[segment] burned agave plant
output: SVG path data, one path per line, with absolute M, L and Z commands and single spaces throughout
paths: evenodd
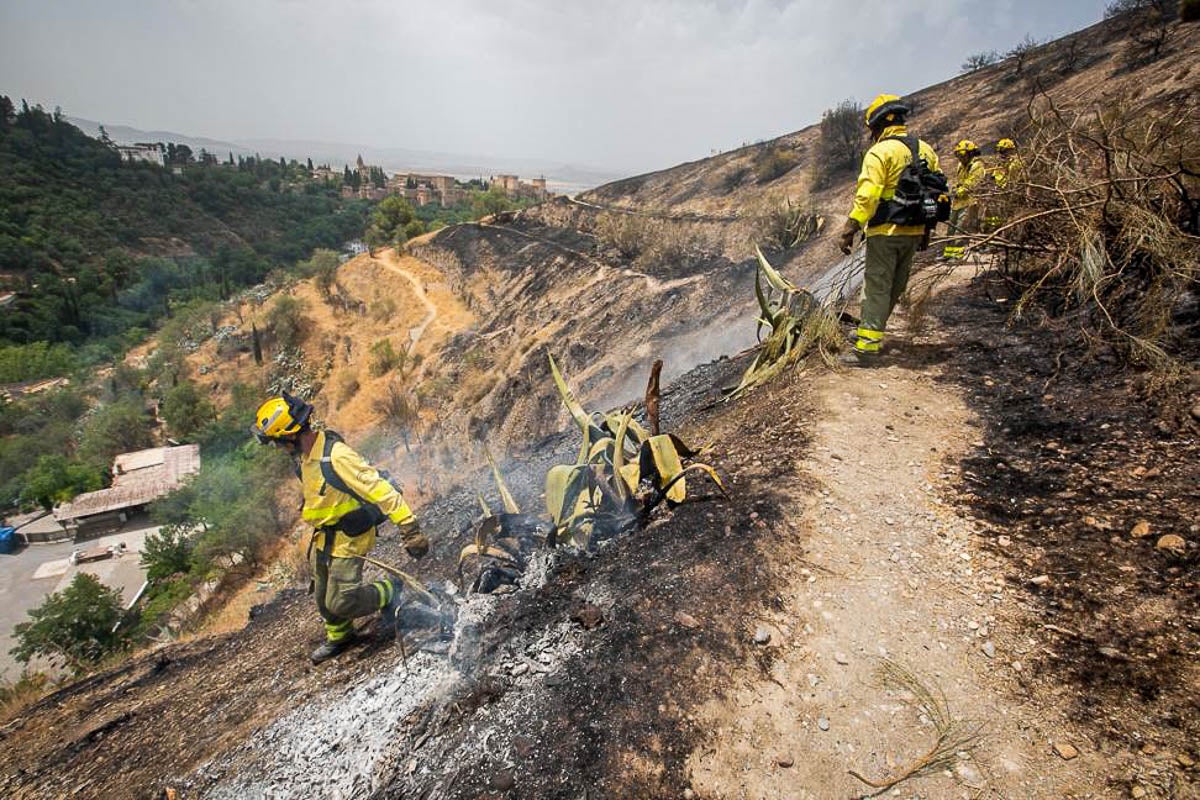
M 588 414 L 571 391 L 552 356 L 549 358 L 551 372 L 564 404 L 582 432 L 580 454 L 575 464 L 553 466 L 547 476 L 545 493 L 547 508 L 555 527 L 549 544 L 567 544 L 582 548 L 644 523 L 663 500 L 672 506 L 686 500 L 688 473 L 705 473 L 723 493 L 725 489 L 715 469 L 704 463 L 683 464 L 699 454 L 674 434 L 661 434 L 658 429 L 658 378 L 661 362 L 655 365 L 646 394 L 649 430 L 633 419 L 632 410 L 619 414 Z
M 736 397 L 773 377 L 789 364 L 814 351 L 830 362 L 843 340 L 837 313 L 821 303 L 811 292 L 797 287 L 781 275 L 769 262 L 760 249 L 755 248 L 758 264 L 755 281 L 755 290 L 760 309 L 757 327 L 759 346 L 758 353 L 731 396 Z
M 504 508 L 502 513 L 494 514 L 483 498 L 478 499 L 484 515 L 476 528 L 473 542 L 462 549 L 458 562 L 459 583 L 465 591 L 464 570 L 468 563 L 475 562 L 477 569 L 476 576 L 470 588 L 472 592 L 491 593 L 503 586 L 515 584 L 523 573 L 535 548 L 546 545 L 553 529 L 545 520 L 534 515 L 521 513 L 489 450 L 485 446 L 485 453 Z
M 603 540 L 643 524 L 660 504 L 676 505 L 686 500 L 688 473 L 706 474 L 724 494 L 724 485 L 713 467 L 703 463 L 685 463 L 700 454 L 673 434 L 660 434 L 658 420 L 659 395 L 658 380 L 661 362 L 656 362 L 645 396 L 649 429 L 634 420 L 632 410 L 617 414 L 588 414 L 576 399 L 551 356 L 549 368 L 566 408 L 581 429 L 582 440 L 577 463 L 552 467 L 546 476 L 545 495 L 550 522 L 521 512 L 491 456 L 486 453 L 505 511 L 496 516 L 481 498 L 484 517 L 476 529 L 474 541 L 462 549 L 459 560 L 460 583 L 467 563 L 476 562 L 479 568 L 471 590 L 486 593 L 517 582 L 536 547 L 565 545 L 586 549 Z

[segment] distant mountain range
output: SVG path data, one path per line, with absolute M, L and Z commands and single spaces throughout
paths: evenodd
M 598 168 L 520 158 L 490 157 L 334 142 L 275 139 L 249 139 L 238 141 L 224 141 L 169 131 L 149 130 L 73 117 L 66 118 L 90 136 L 98 137 L 101 124 L 116 143 L 157 142 L 184 144 L 196 151 L 204 149 L 224 160 L 230 152 L 236 156 L 257 155 L 272 158 L 302 159 L 311 158 L 314 163 L 327 163 L 339 169 L 344 165 L 353 165 L 360 154 L 368 164 L 380 166 L 387 172 L 428 172 L 452 175 L 464 179 L 502 174 L 516 174 L 524 178 L 544 176 L 552 190 L 572 194 L 615 180 L 623 176 Z

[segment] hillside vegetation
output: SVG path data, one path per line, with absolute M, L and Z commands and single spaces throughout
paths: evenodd
M 7 97 L 0 97 L 0 288 L 18 294 L 0 320 L 0 344 L 136 342 L 159 319 L 183 302 L 228 298 L 236 289 L 258 283 L 273 269 L 294 264 L 317 247 L 338 248 L 364 231 L 366 203 L 341 201 L 335 187 L 308 180 L 304 165 L 245 158 L 235 165 L 208 161 L 179 164 L 182 174 L 146 163 L 123 163 L 115 149 L 84 134 L 55 113 L 23 104 L 18 110 Z M 33 379 L 42 374 L 9 375 L 7 379 Z

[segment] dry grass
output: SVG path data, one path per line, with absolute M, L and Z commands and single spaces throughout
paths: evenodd
M 930 688 L 917 673 L 890 659 L 882 659 L 876 675 L 884 688 L 899 692 L 906 703 L 934 728 L 935 738 L 929 749 L 906 766 L 879 780 L 870 779 L 853 769 L 848 770 L 849 774 L 874 789 L 877 795 L 908 779 L 951 768 L 955 765 L 960 752 L 971 752 L 982 740 L 982 725 L 961 720 L 953 716 L 943 693 Z

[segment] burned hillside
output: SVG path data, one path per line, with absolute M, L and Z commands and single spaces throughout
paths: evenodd
M 409 244 L 405 306 L 435 290 L 455 299 L 410 375 L 421 424 L 413 427 L 412 459 L 441 460 L 416 511 L 432 539 L 431 557 L 410 562 L 393 534 L 381 536 L 376 555 L 451 594 L 459 612 L 453 642 L 368 640 L 335 661 L 312 667 L 305 653 L 322 635 L 302 581 L 254 610 L 245 630 L 173 644 L 61 689 L 0 726 L 0 740 L 9 745 L 0 788 L 11 797 L 779 797 L 801 799 L 872 796 L 887 790 L 921 797 L 1196 797 L 1200 385 L 1195 381 L 1196 275 L 1185 270 L 1157 271 L 1116 257 L 1155 249 L 1124 249 L 1117 194 L 1091 183 L 1091 158 L 1051 158 L 1073 144 L 1031 148 L 1034 176 L 1087 163 L 1076 183 L 1039 183 L 1025 196 L 1030 205 L 1057 196 L 1054 187 L 1099 193 L 1080 217 L 1096 237 L 1034 224 L 1063 211 L 1036 206 L 1021 238 L 983 241 L 965 262 L 937 263 L 926 251 L 890 337 L 891 352 L 875 370 L 831 368 L 799 346 L 771 378 L 733 397 L 755 355 L 759 314 L 777 308 L 774 287 L 765 291 L 753 245 L 762 244 L 762 208 L 792 202 L 807 215 L 805 240 L 788 249 L 764 247 L 790 303 L 823 272 L 844 263 L 826 221 L 840 221 L 850 197 L 853 175 L 813 180 L 818 126 L 754 147 L 608 185 L 574 198 L 445 229 Z M 1100 120 L 1118 95 L 1152 123 L 1193 109 L 1200 26 L 1176 25 L 1161 59 L 1130 61 L 1131 33 L 1123 17 L 914 94 L 915 123 L 949 157 L 949 143 L 968 135 L 988 139 L 1032 124 L 1047 108 Z M 500 512 L 534 516 L 554 528 L 556 492 L 547 480 L 563 464 L 623 474 L 612 440 L 633 423 L 653 429 L 646 377 L 665 360 L 660 422 L 713 466 L 727 493 L 697 473 L 685 503 L 662 503 L 643 523 L 573 548 L 541 532 L 522 554 L 515 584 L 486 595 L 469 593 L 478 566 L 463 549 L 478 543 L 481 524 Z M 1120 288 L 1169 273 L 1172 283 L 1162 340 L 1172 359 L 1143 359 L 1102 324 L 1106 297 L 1123 307 L 1150 293 Z M 1135 202 L 1171 212 L 1173 254 L 1195 246 L 1195 234 L 1176 219 L 1194 199 L 1192 162 L 1181 156 L 1179 176 L 1142 175 Z M 603 441 L 583 437 L 551 373 L 552 356 Z M 353 396 L 357 433 L 374 432 L 369 402 Z M 1079 281 L 1080 250 L 1103 254 Z M 392 438 L 381 460 L 401 461 L 408 450 Z M 393 263 L 390 250 L 351 269 Z M 832 327 L 854 324 L 853 303 Z M 507 497 L 485 462 L 494 457 Z

